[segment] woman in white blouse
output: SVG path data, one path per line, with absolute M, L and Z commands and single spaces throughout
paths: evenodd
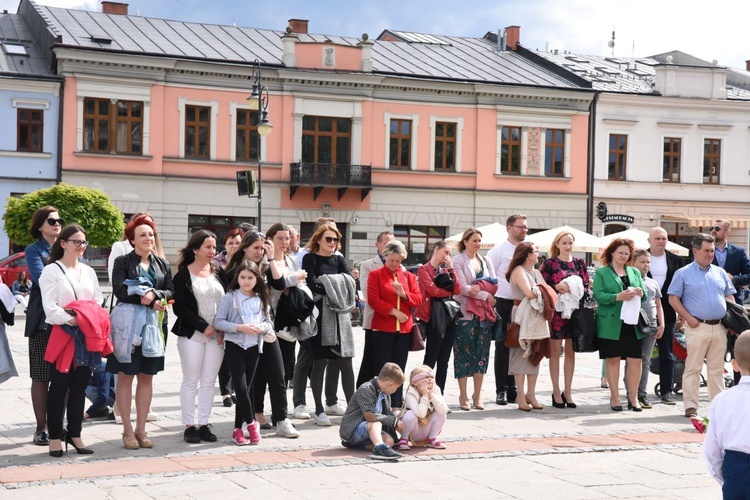
M 47 324 L 78 327 L 77 317 L 65 309 L 67 305 L 76 300 L 91 300 L 101 303 L 103 297 L 95 271 L 80 261 L 88 244 L 85 230 L 77 224 L 70 224 L 64 228 L 51 248 L 47 266 L 43 269 L 39 282 Z M 74 361 L 66 372 L 59 371 L 57 364 L 53 363 L 51 367 L 50 380 L 47 403 L 47 418 L 50 442 L 49 447 L 50 456 L 62 457 L 62 438 L 67 444 L 72 444 L 79 454 L 89 454 L 94 452 L 85 447 L 81 439 L 81 432 L 85 400 L 85 390 L 92 372 L 88 366 L 76 366 Z M 68 395 L 67 406 L 67 432 L 63 432 L 63 416 L 66 394 Z
M 216 235 L 208 230 L 199 230 L 193 234 L 187 244 L 179 253 L 178 271 L 174 278 L 175 291 L 173 309 L 177 318 L 172 330 L 178 337 L 177 346 L 180 357 L 183 375 L 180 393 L 182 421 L 185 426 L 184 439 L 187 443 L 216 442 L 218 438 L 212 433 L 209 421 L 217 376 L 224 357 L 223 338 L 212 326 L 219 304 L 224 296 L 225 285 L 217 275 L 218 268 L 213 262 L 216 252 Z M 196 396 L 198 413 L 196 426 L 195 410 Z

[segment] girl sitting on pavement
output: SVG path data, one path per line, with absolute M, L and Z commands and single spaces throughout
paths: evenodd
M 270 296 L 258 266 L 250 260 L 244 260 L 236 268 L 236 274 L 219 306 L 214 322 L 214 327 L 224 335 L 225 352 L 237 398 L 235 409 L 235 423 L 232 438 L 236 445 L 258 444 L 261 440 L 259 423 L 254 419 L 253 407 L 248 388 L 252 386 L 259 359 L 259 354 L 263 347 L 263 336 L 273 332 L 273 323 L 270 319 Z M 243 422 L 247 423 L 248 441 L 242 430 Z
M 444 426 L 448 409 L 441 392 L 435 381 L 433 372 L 428 366 L 423 365 L 413 369 L 410 375 L 410 383 L 407 390 L 404 403 L 406 412 L 402 415 L 403 429 L 401 437 L 396 446 L 397 450 L 410 450 L 409 441 L 415 446 L 424 446 L 437 449 L 445 449 L 447 445 L 438 438 Z

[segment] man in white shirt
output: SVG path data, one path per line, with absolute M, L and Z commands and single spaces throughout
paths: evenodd
M 710 473 L 722 487 L 723 499 L 749 499 L 750 485 L 750 428 L 747 424 L 747 417 L 750 413 L 750 330 L 739 335 L 735 344 L 735 357 L 732 361 L 733 368 L 741 373 L 741 379 L 737 386 L 717 395 L 712 402 L 709 414 L 709 422 L 704 443 L 703 455 Z
M 510 285 L 505 276 L 517 245 L 523 241 L 528 231 L 527 216 L 517 213 L 508 217 L 506 221 L 506 228 L 508 232 L 508 238 L 505 242 L 490 249 L 486 256 L 495 269 L 498 282 L 498 288 L 495 295 L 496 299 L 495 308 L 502 321 L 503 331 L 507 330 L 514 302 L 511 293 Z M 509 350 L 505 345 L 504 341 L 495 341 L 495 358 L 494 362 L 496 389 L 496 405 L 507 405 L 507 401 L 515 401 L 517 397 L 516 385 L 514 376 L 508 374 L 509 362 Z
M 659 352 L 659 370 L 661 401 L 668 405 L 675 405 L 672 395 L 673 383 L 674 359 L 673 349 L 674 331 L 676 320 L 676 313 L 670 304 L 667 292 L 675 272 L 683 266 L 682 259 L 676 255 L 666 251 L 666 245 L 668 241 L 666 230 L 660 227 L 655 227 L 650 230 L 648 239 L 651 258 L 650 270 L 647 276 L 654 279 L 659 285 L 662 296 L 661 300 L 665 323 L 663 335 L 657 341 Z

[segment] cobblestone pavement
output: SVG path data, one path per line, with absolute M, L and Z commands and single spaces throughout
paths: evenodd
M 682 415 L 682 406 L 655 405 L 650 411 L 613 413 L 609 408 L 609 391 L 600 388 L 600 362 L 595 354 L 578 354 L 574 383 L 575 409 L 555 409 L 550 406 L 551 385 L 545 360 L 541 367 L 537 396 L 546 408 L 528 413 L 518 411 L 515 405 L 499 406 L 494 405 L 494 376 L 490 373 L 483 388 L 486 410 L 463 412 L 458 407 L 456 382 L 450 377 L 445 397 L 453 409 L 442 437 L 449 444 L 446 450 L 412 449 L 399 463 L 382 463 L 369 460 L 368 453 L 343 449 L 337 434 L 340 417 L 332 417 L 332 428 L 317 427 L 311 420 L 293 420 L 302 437 L 293 440 L 276 437 L 273 430 L 264 432 L 260 445 L 239 448 L 231 442 L 234 408 L 224 408 L 217 393 L 211 421 L 219 442 L 192 445 L 183 442 L 179 397 L 181 373 L 174 335 L 169 340 L 166 370 L 155 377 L 153 407 L 160 418 L 146 427 L 156 448 L 131 451 L 122 448 L 121 427 L 107 420 L 92 420 L 84 424 L 83 439 L 96 453 L 85 457 L 70 452 L 60 459 L 52 459 L 45 448 L 31 444 L 34 424 L 29 395 L 27 344 L 23 336 L 24 318 L 22 313 L 8 330 L 12 352 L 21 375 L 0 386 L 0 498 L 9 500 L 47 497 L 100 499 L 245 498 L 249 495 L 267 495 L 276 498 L 329 498 L 344 494 L 361 497 L 504 498 L 606 499 L 613 498 L 704 499 L 721 498 L 720 488 L 708 475 L 701 459 L 702 437 Z M 421 362 L 422 353 L 410 353 L 407 371 Z M 707 399 L 704 393 L 701 413 L 706 413 Z M 307 402 L 310 407 L 314 400 L 308 387 Z M 658 380 L 652 374 L 650 389 Z

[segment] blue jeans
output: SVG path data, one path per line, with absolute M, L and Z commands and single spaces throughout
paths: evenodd
M 369 422 L 363 420 L 358 426 L 353 435 L 351 439 L 347 441 L 349 443 L 353 445 L 362 445 L 373 444 L 369 436 L 368 429 L 367 427 Z M 380 435 L 385 435 L 388 433 L 382 430 Z

